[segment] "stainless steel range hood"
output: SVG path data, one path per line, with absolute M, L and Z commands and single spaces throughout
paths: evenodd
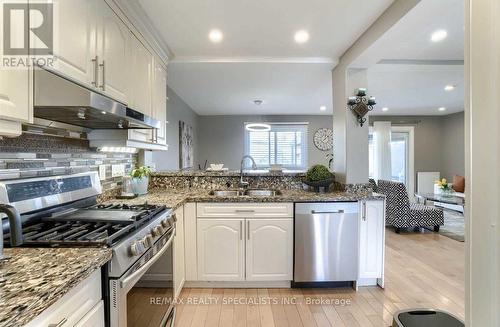
M 93 129 L 151 129 L 160 127 L 160 121 L 127 107 L 123 104 L 64 78 L 48 71 L 41 69 L 36 69 L 34 73 L 34 116 L 40 118 Z

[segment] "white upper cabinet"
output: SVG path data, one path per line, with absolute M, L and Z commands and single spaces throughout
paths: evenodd
M 30 122 L 32 118 L 32 106 L 30 102 L 30 86 L 29 75 L 30 70 L 26 69 L 14 70 L 0 69 L 0 135 L 10 137 L 20 136 L 21 132 L 21 122 Z
M 244 260 L 245 256 L 245 242 L 243 237 L 244 231 L 244 219 L 198 219 L 197 224 L 197 240 L 198 262 L 198 279 L 205 281 L 240 281 L 244 280 L 245 271 L 244 270 L 245 264 Z
M 97 66 L 98 64 L 96 56 L 96 17 L 94 4 L 98 3 L 97 1 L 81 0 L 57 0 L 58 10 L 56 11 L 59 23 L 58 38 L 55 43 L 54 52 L 54 65 L 53 69 L 63 75 L 88 86 L 97 86 Z
M 128 64 L 129 62 L 129 48 L 128 44 L 130 39 L 129 30 L 118 16 L 117 16 L 105 2 L 99 0 L 97 8 L 98 21 L 97 26 L 97 45 L 98 67 L 98 87 L 100 91 L 121 102 L 128 104 L 127 87 L 127 72 L 130 68 Z
M 154 78 L 153 107 L 153 117 L 160 121 L 161 124 L 159 129 L 156 130 L 156 137 L 155 141 L 159 144 L 166 145 L 166 131 L 167 109 L 167 96 L 166 92 L 167 88 L 167 74 L 166 70 L 159 60 L 155 60 Z
M 285 281 L 293 279 L 293 219 L 246 219 L 246 281 L 272 281 L 283 280 Z
M 385 224 L 384 201 L 361 201 L 359 236 L 360 240 L 359 245 L 359 278 L 383 278 L 384 247 L 385 239 Z
M 130 54 L 131 56 L 127 70 L 129 71 L 129 76 L 128 80 L 129 84 L 129 91 L 130 101 L 129 106 L 133 109 L 138 111 L 146 115 L 151 116 L 152 114 L 152 80 L 153 56 L 141 42 L 137 39 L 133 33 L 130 33 Z

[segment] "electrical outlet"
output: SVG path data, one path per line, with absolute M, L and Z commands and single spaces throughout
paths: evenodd
M 99 165 L 99 176 L 100 180 L 105 180 L 106 178 L 106 165 L 102 164 L 103 165 Z
M 123 164 L 115 164 L 113 165 L 112 166 L 112 177 L 124 176 L 125 174 L 125 165 Z

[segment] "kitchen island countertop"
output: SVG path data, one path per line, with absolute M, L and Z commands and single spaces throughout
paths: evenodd
M 123 200 L 113 199 L 109 201 L 114 203 L 139 204 L 146 202 L 150 204 L 164 205 L 175 210 L 177 208 L 188 202 L 297 202 L 345 202 L 365 200 L 381 200 L 385 198 L 384 196 L 376 193 L 359 194 L 343 192 L 317 193 L 300 190 L 282 190 L 280 195 L 267 197 L 257 196 L 239 196 L 217 197 L 209 194 L 211 190 L 203 189 L 184 188 L 178 189 L 165 189 L 155 188 L 150 190 L 148 194 L 133 199 Z
M 10 258 L 0 263 L 0 326 L 21 326 L 27 324 L 62 297 L 70 290 L 91 275 L 91 273 L 98 269 L 111 259 L 112 253 L 110 249 L 102 248 L 19 248 L 4 248 L 4 255 Z

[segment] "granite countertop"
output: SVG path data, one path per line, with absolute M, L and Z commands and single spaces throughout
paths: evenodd
M 23 248 L 4 248 L 4 255 L 11 258 L 0 263 L 0 326 L 22 326 L 29 322 L 58 300 L 74 287 L 111 259 L 112 253 L 110 249 L 102 248 Z
M 163 171 L 155 172 L 153 176 L 164 177 L 203 177 L 207 176 L 214 177 L 231 177 L 240 176 L 240 171 L 238 170 L 212 171 L 208 170 L 177 170 L 173 171 Z M 263 170 L 243 170 L 243 176 L 257 176 L 268 177 L 291 176 L 295 176 L 302 177 L 306 175 L 306 171 L 292 170 L 275 171 Z
M 211 190 L 190 188 L 178 189 L 162 189 L 156 188 L 150 190 L 148 194 L 134 199 L 124 200 L 111 200 L 110 202 L 117 202 L 131 204 L 140 204 L 146 202 L 151 204 L 164 205 L 175 210 L 177 208 L 188 202 L 340 202 L 366 200 L 381 200 L 385 198 L 384 196 L 376 193 L 364 194 L 358 194 L 343 192 L 317 193 L 300 190 L 282 190 L 280 195 L 268 197 L 250 196 L 216 197 L 209 194 Z

